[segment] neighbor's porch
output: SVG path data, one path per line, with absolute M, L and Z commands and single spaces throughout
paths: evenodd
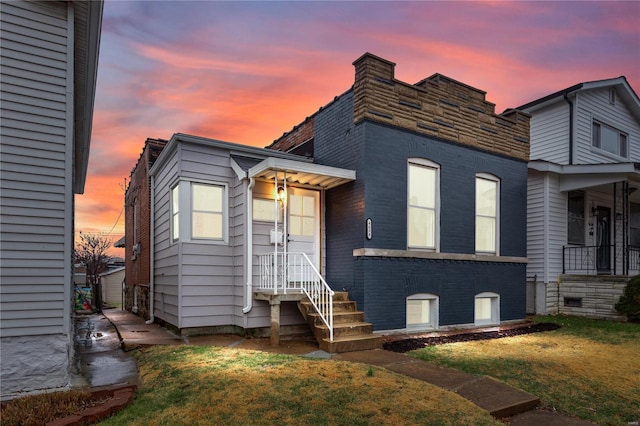
M 567 194 L 567 235 L 566 244 L 562 248 L 562 275 L 599 275 L 628 276 L 640 273 L 640 190 L 640 174 L 635 164 L 621 163 L 614 164 L 564 166 L 565 173 L 561 174 L 560 189 Z

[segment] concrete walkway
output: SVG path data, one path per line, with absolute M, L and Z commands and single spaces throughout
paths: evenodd
M 78 351 L 82 375 L 88 386 L 101 386 L 126 382 L 137 383 L 137 369 L 131 356 L 126 351 L 142 345 L 177 344 L 222 346 L 335 359 L 378 366 L 434 385 L 459 394 L 499 418 L 510 417 L 509 424 L 513 426 L 561 425 L 578 426 L 592 425 L 592 423 L 564 416 L 557 413 L 536 409 L 540 401 L 537 397 L 486 376 L 475 376 L 456 370 L 438 366 L 401 354 L 383 350 L 353 352 L 331 355 L 318 350 L 318 345 L 312 340 L 299 340 L 281 341 L 278 346 L 271 346 L 268 338 L 247 339 L 233 335 L 218 335 L 184 338 L 174 334 L 156 324 L 146 324 L 144 319 L 129 312 L 116 309 L 105 309 L 102 314 L 86 315 L 80 333 L 85 333 L 84 344 L 82 334 L 76 337 L 76 347 L 84 345 L 86 349 Z M 91 323 L 93 327 L 90 349 L 87 345 L 86 332 L 92 329 Z

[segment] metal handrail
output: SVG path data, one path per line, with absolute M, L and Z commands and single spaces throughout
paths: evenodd
M 269 291 L 273 290 L 274 294 L 283 293 L 293 290 L 301 291 L 307 296 L 323 322 L 329 328 L 330 341 L 333 341 L 333 297 L 335 293 L 317 270 L 309 258 L 305 253 L 278 253 L 278 259 L 274 259 L 274 253 L 259 254 L 260 282 L 261 288 Z
M 621 269 L 623 274 L 640 272 L 640 247 L 631 245 L 625 247 L 620 246 L 608 245 L 606 246 L 564 246 L 562 250 L 563 254 L 562 274 L 568 274 L 584 272 L 589 273 L 597 273 L 600 269 L 607 270 L 606 266 L 609 266 L 608 270 L 614 270 L 613 268 L 616 257 L 612 251 L 615 250 L 618 257 L 627 265 Z M 600 266 L 601 260 L 603 262 Z

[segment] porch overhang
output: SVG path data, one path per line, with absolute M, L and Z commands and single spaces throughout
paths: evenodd
M 640 186 L 640 164 L 631 162 L 625 163 L 588 164 L 572 165 L 561 165 L 539 160 L 535 160 L 528 163 L 528 169 L 544 172 L 553 173 L 560 175 L 560 183 L 559 188 L 562 192 L 584 189 L 601 185 L 614 183 L 624 181 Z
M 345 169 L 328 166 L 273 157 L 269 157 L 248 169 L 247 174 L 248 178 L 271 180 L 275 178 L 277 172 L 279 180 L 286 176 L 287 182 L 308 186 L 319 187 L 323 189 L 330 189 L 346 183 L 355 180 L 356 175 L 354 170 Z

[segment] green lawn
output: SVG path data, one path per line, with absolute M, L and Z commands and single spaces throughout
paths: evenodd
M 449 425 L 501 425 L 486 412 L 459 396 L 428 384 L 375 367 L 359 364 L 327 360 L 311 360 L 297 356 L 274 354 L 255 351 L 214 347 L 178 346 L 158 346 L 136 351 L 141 381 L 135 402 L 120 413 L 100 424 L 109 425 L 292 425 L 387 425 L 412 424 Z
M 602 425 L 623 425 L 640 420 L 640 325 L 628 323 L 559 316 L 534 317 L 536 322 L 553 322 L 562 326 L 559 330 L 500 339 L 440 345 L 414 351 L 408 354 L 424 360 L 475 374 L 488 375 L 540 397 L 544 407 L 556 409 L 564 414 L 592 421 Z

